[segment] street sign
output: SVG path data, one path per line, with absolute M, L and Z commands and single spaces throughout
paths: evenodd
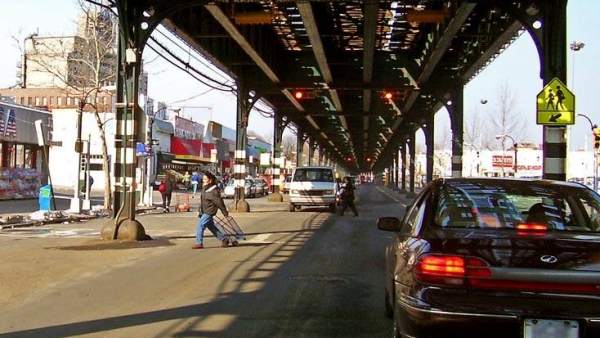
M 563 125 L 571 125 L 575 123 L 575 95 L 568 89 L 564 83 L 557 78 L 553 78 L 538 94 L 536 100 L 537 125 L 554 125 L 558 126 Z

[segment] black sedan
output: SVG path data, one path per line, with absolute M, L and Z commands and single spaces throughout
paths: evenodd
M 438 179 L 426 186 L 408 209 L 402 221 L 392 217 L 378 219 L 378 229 L 396 232 L 395 240 L 385 249 L 386 269 L 385 297 L 387 314 L 394 318 L 394 337 L 444 337 L 593 338 L 600 337 L 600 196 L 585 186 L 573 183 L 540 180 L 534 181 L 499 179 Z

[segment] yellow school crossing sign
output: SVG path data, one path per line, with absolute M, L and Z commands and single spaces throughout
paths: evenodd
M 558 78 L 554 78 L 537 94 L 537 125 L 570 125 L 575 123 L 575 96 Z

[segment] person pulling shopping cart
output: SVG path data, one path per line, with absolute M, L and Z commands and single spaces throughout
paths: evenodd
M 199 213 L 199 220 L 196 229 L 196 242 L 192 248 L 195 249 L 203 249 L 204 232 L 207 227 L 214 235 L 217 239 L 221 241 L 223 247 L 229 246 L 229 237 L 223 230 L 216 226 L 213 218 L 217 213 L 219 209 L 227 219 L 229 214 L 221 196 L 221 193 L 217 185 L 217 179 L 212 173 L 206 172 L 203 176 L 202 182 L 203 186 L 201 193 L 201 197 Z

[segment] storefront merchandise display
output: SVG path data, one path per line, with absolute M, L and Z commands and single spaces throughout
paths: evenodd
M 40 174 L 36 169 L 14 168 L 0 168 L 0 200 L 26 198 L 37 198 L 40 186 Z

